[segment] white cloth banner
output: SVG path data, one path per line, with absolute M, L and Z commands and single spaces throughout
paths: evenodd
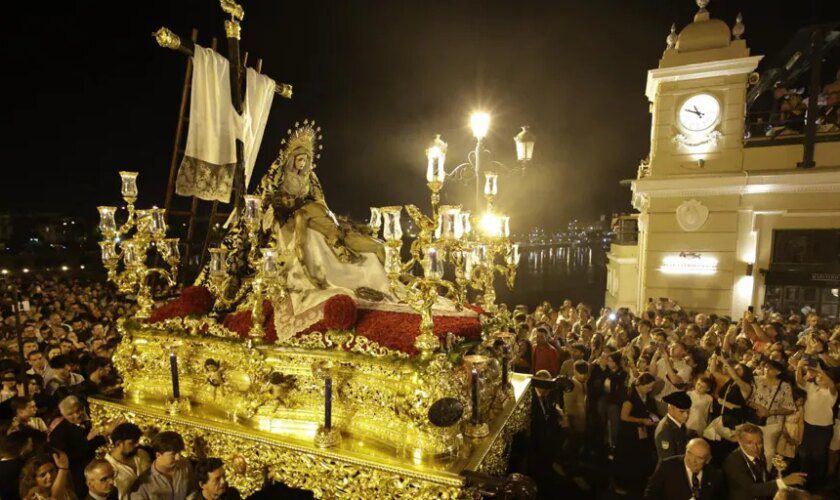
M 246 93 L 244 99 L 242 116 L 237 113 L 231 101 L 229 66 L 228 60 L 213 50 L 196 45 L 194 52 L 189 125 L 185 155 L 179 169 L 176 185 L 176 193 L 183 196 L 195 196 L 201 199 L 229 202 L 236 161 L 235 141 L 239 139 L 244 143 L 243 153 L 246 187 L 249 183 L 274 96 L 275 81 L 249 68 L 246 72 Z

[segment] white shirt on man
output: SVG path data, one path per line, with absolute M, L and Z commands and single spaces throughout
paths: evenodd
M 702 483 L 702 478 L 703 474 L 702 470 L 698 473 L 695 474 L 693 471 L 686 466 L 684 466 L 687 476 L 688 482 L 690 487 L 692 487 L 692 479 L 693 475 L 696 479 L 697 485 L 699 488 Z
M 122 463 L 117 460 L 108 452 L 105 456 L 105 460 L 109 462 L 115 471 L 115 485 L 118 491 L 120 500 L 125 500 L 129 498 L 129 493 L 133 484 L 139 475 L 146 471 L 150 466 L 151 460 L 146 452 L 139 448 L 133 458 L 133 467 Z
M 663 359 L 659 359 L 656 364 L 656 376 L 664 381 L 664 385 L 661 391 L 654 397 L 658 401 L 662 401 L 663 398 L 679 390 L 668 378 L 667 360 Z M 672 357 L 671 361 L 675 374 L 681 378 L 684 383 L 690 381 L 692 369 L 684 360 L 674 360 Z

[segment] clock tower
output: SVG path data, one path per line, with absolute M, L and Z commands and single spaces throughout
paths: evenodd
M 744 30 L 743 23 L 737 22 L 732 31 L 723 21 L 711 18 L 706 6 L 709 0 L 698 0 L 699 9 L 692 22 L 677 34 L 675 25 L 667 39 L 667 46 L 657 68 L 648 72 L 646 95 L 649 100 L 652 117 L 652 127 L 649 172 L 652 177 L 672 176 L 716 172 L 730 172 L 739 170 L 743 137 L 747 86 L 749 76 L 755 69 L 762 56 L 751 57 L 745 40 L 740 38 Z
M 680 30 L 673 25 L 657 68 L 649 70 L 645 90 L 652 117 L 649 155 L 638 168 L 637 178 L 631 182 L 633 206 L 639 213 L 619 219 L 639 229 L 613 241 L 608 255 L 606 305 L 644 311 L 649 303 L 666 297 L 677 302 L 683 310 L 731 316 L 736 321 L 750 305 L 758 312 L 764 305 L 778 312 L 817 310 L 837 318 L 840 304 L 837 294 L 840 277 L 840 171 L 840 125 L 825 124 L 811 135 L 781 122 L 755 124 L 746 135 L 747 88 L 760 80 L 755 71 L 762 56 L 751 56 L 744 37 L 745 27 L 740 14 L 731 26 L 710 16 L 707 0 L 695 0 L 699 8 L 692 21 Z M 812 46 L 797 49 L 817 53 L 822 26 L 809 27 Z M 769 68 L 764 74 L 770 79 L 781 69 Z M 762 86 L 771 89 L 776 82 L 768 81 Z
M 698 10 L 692 22 L 679 31 L 673 25 L 657 68 L 649 70 L 645 92 L 652 116 L 650 154 L 633 184 L 633 205 L 640 212 L 638 221 L 639 233 L 636 263 L 638 280 L 634 308 L 642 311 L 650 298 L 669 297 L 690 310 L 728 315 L 733 307 L 733 289 L 737 275 L 744 275 L 744 263 L 738 263 L 733 249 L 739 244 L 739 224 L 748 224 L 747 216 L 739 212 L 737 194 L 718 195 L 707 184 L 722 175 L 739 173 L 742 168 L 746 97 L 749 80 L 762 56 L 751 56 L 743 36 L 744 28 L 740 16 L 732 28 L 721 20 L 712 18 L 707 8 L 708 0 L 697 0 Z

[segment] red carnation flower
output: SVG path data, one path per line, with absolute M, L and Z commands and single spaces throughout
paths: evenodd
M 184 289 L 179 300 L 181 300 L 185 305 L 189 315 L 203 315 L 210 312 L 214 304 L 214 298 L 210 291 L 206 288 L 201 286 L 191 286 Z
M 210 312 L 214 303 L 214 299 L 209 290 L 203 287 L 195 286 L 184 288 L 180 297 L 170 301 L 154 309 L 147 320 L 147 323 L 154 323 L 178 317 L 183 318 L 187 316 L 201 316 Z
M 413 355 L 418 354 L 413 342 L 419 334 L 420 318 L 419 314 L 382 311 L 360 310 L 356 329 L 357 333 L 387 348 L 394 349 Z M 451 332 L 456 336 L 468 339 L 480 338 L 481 330 L 478 318 L 443 316 L 434 317 L 434 333 L 443 341 L 447 333 Z
M 327 300 L 324 306 L 324 314 L 323 321 L 328 329 L 347 330 L 353 327 L 357 321 L 357 307 L 355 302 L 351 297 L 342 294 L 331 297 Z
M 225 317 L 222 323 L 224 327 L 236 333 L 243 338 L 247 338 L 252 327 L 253 323 L 250 310 L 246 310 L 229 314 Z M 264 319 L 263 324 L 264 336 L 263 340 L 268 343 L 274 343 L 277 339 L 276 329 L 274 325 L 273 314 L 273 308 L 270 301 L 265 300 L 263 303 L 263 315 Z

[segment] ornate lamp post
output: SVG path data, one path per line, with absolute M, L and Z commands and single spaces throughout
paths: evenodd
M 419 229 L 419 233 L 411 244 L 409 261 L 403 262 L 401 255 L 403 233 L 400 221 L 403 206 L 371 207 L 370 228 L 377 234 L 381 226 L 385 242 L 385 267 L 394 295 L 421 314 L 420 334 L 415 341 L 415 346 L 426 359 L 441 345 L 434 333 L 432 309 L 441 291 L 460 308 L 467 300 L 467 287 L 484 292 L 480 301 L 487 312 L 496 312 L 494 278 L 497 271 L 507 277 L 508 286 L 512 286 L 518 261 L 518 247 L 510 241 L 509 217 L 496 213 L 493 201 L 498 192 L 498 179 L 495 173 L 486 171 L 484 193 L 487 200 L 487 212 L 480 218 L 456 205 L 440 205 L 440 192 L 448 176 L 445 167 L 447 145 L 438 134 L 426 150 L 427 164 L 426 178 L 431 200 L 432 216 L 427 218 L 415 205 L 405 205 L 406 211 Z M 479 157 L 481 140 L 486 136 L 490 121 L 489 114 L 475 114 L 471 122 L 477 142 L 475 158 Z M 454 282 L 444 279 L 446 263 L 454 269 Z M 417 264 L 422 270 L 422 275 L 408 275 Z M 501 255 L 506 265 L 495 263 Z M 530 152 L 533 147 L 532 143 L 525 151 Z M 480 171 L 476 160 L 475 173 Z
M 476 141 L 474 149 L 468 153 L 466 162 L 460 164 L 446 175 L 450 177 L 456 175 L 463 180 L 473 176 L 475 183 L 475 200 L 474 209 L 476 213 L 480 210 L 481 196 L 481 177 L 483 165 L 482 155 L 491 153 L 484 148 L 484 140 L 488 134 L 491 122 L 491 117 L 487 112 L 477 111 L 470 116 L 470 127 Z M 512 168 L 500 162 L 493 160 L 489 161 L 495 171 L 501 171 L 519 174 L 524 173 L 525 168 L 532 158 L 535 141 L 535 135 L 529 131 L 529 127 L 523 126 L 521 131 L 513 138 L 515 142 L 518 166 Z
M 151 288 L 147 281 L 149 276 L 157 274 L 166 279 L 169 286 L 175 285 L 180 257 L 178 238 L 166 238 L 165 210 L 158 208 L 143 210 L 135 210 L 134 204 L 138 197 L 137 172 L 122 171 L 120 175 L 122 183 L 121 193 L 126 204 L 127 221 L 119 227 L 116 221 L 117 206 L 98 206 L 100 217 L 99 228 L 104 238 L 100 243 L 102 261 L 108 272 L 108 279 L 116 284 L 121 293 L 136 293 L 139 307 L 137 318 L 148 318 L 154 303 Z M 168 265 L 170 270 L 146 267 L 146 258 L 150 246 L 154 247 Z M 123 261 L 123 271 L 119 270 L 119 260 Z M 131 238 L 125 237 L 133 231 Z

